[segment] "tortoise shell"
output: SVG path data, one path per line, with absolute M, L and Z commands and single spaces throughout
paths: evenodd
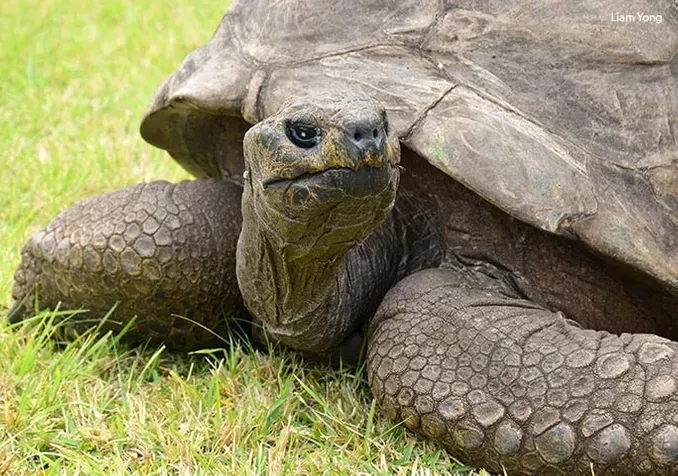
M 678 5 L 670 0 L 600 0 L 591 2 L 459 0 L 368 0 L 357 3 L 322 0 L 234 0 L 209 43 L 189 55 L 177 71 L 168 78 L 156 94 L 140 126 L 143 138 L 168 152 L 194 176 L 238 179 L 243 170 L 241 139 L 249 126 L 274 113 L 288 98 L 335 88 L 359 90 L 376 98 L 386 107 L 392 124 L 406 148 L 509 214 L 538 228 L 585 242 L 590 248 L 651 275 L 678 294 Z

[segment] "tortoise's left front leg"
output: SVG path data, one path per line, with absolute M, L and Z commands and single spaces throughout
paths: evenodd
M 388 293 L 370 326 L 368 337 L 368 377 L 377 401 L 390 417 L 435 440 L 466 461 L 500 473 L 505 469 L 510 474 L 593 474 L 633 474 L 678 475 L 678 343 L 649 334 L 613 334 L 580 328 L 566 319 L 531 302 L 502 294 L 456 270 L 432 268 L 406 277 Z
M 47 227 L 33 235 L 23 248 L 21 264 L 16 272 L 13 297 L 18 301 L 10 315 L 10 321 L 17 321 L 33 313 L 36 299 L 40 308 L 87 309 L 70 320 L 76 331 L 99 326 L 101 319 L 113 306 L 117 306 L 110 319 L 103 324 L 103 330 L 119 330 L 134 320 L 134 327 L 126 334 L 127 340 L 164 342 L 170 348 L 187 350 L 222 344 L 228 317 L 246 315 L 235 276 L 235 250 L 242 223 L 240 208 L 241 187 L 226 181 L 203 179 L 178 183 L 158 182 L 146 183 L 83 200 L 56 217 Z

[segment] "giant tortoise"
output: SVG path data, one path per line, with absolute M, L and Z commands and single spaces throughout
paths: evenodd
M 119 304 L 107 326 L 125 325 L 135 318 L 129 339 L 161 341 L 181 350 L 214 344 L 212 338 L 227 332 L 228 316 L 251 314 L 255 338 L 276 341 L 319 359 L 365 360 L 374 397 L 387 416 L 435 440 L 464 461 L 508 473 L 678 474 L 678 8 L 669 0 L 511 1 L 368 0 L 359 2 L 235 0 L 208 44 L 192 53 L 158 91 L 143 120 L 140 133 L 150 143 L 164 149 L 198 179 L 177 184 L 152 182 L 85 200 L 65 212 L 27 242 L 15 277 L 13 321 L 32 313 L 36 302 L 43 307 L 87 308 L 96 316 Z

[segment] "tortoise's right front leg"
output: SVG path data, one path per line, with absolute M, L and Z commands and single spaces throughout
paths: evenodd
M 16 272 L 13 296 L 17 302 L 9 317 L 13 322 L 34 314 L 36 297 L 40 308 L 81 309 L 89 310 L 72 321 L 78 330 L 98 325 L 101 319 L 114 305 L 118 306 L 103 329 L 120 329 L 136 316 L 133 328 L 126 336 L 131 340 L 164 342 L 171 348 L 188 349 L 218 344 L 219 340 L 213 333 L 223 336 L 226 325 L 224 316 L 245 314 L 235 275 L 235 250 L 242 222 L 240 209 L 241 187 L 224 181 L 205 179 L 174 184 L 166 182 L 146 183 L 84 200 L 62 213 L 44 229 L 34 234 L 23 248 L 21 264 Z

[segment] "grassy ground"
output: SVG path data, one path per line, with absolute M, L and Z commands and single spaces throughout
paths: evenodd
M 225 7 L 221 2 L 143 1 L 25 0 L 0 4 L 0 237 L 0 474 L 181 474 L 301 474 L 315 473 L 446 474 L 458 468 L 446 453 L 378 417 L 360 373 L 305 367 L 290 354 L 252 352 L 238 344 L 226 351 L 184 356 L 151 349 L 142 351 L 118 345 L 114 338 L 84 338 L 60 350 L 48 339 L 49 332 L 34 325 L 10 331 L 4 317 L 11 302 L 12 271 L 18 262 L 21 243 L 59 212 L 81 198 L 141 181 L 160 179 L 179 180 L 188 176 L 164 154 L 143 143 L 137 132 L 140 116 L 155 89 L 187 53 L 208 40 Z

